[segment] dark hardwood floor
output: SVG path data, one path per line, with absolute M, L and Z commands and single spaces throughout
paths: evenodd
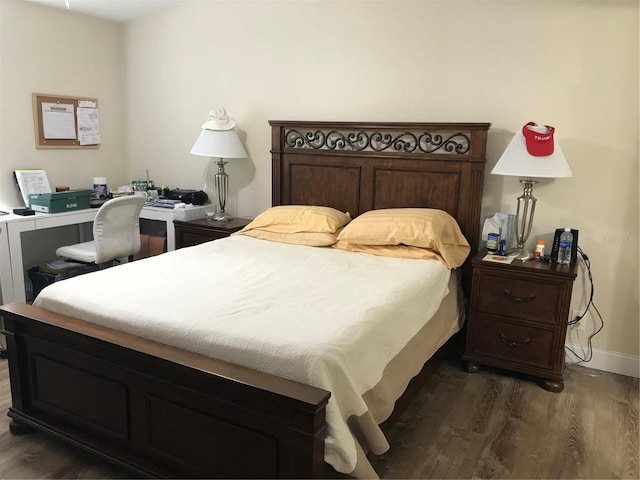
M 486 369 L 472 375 L 460 370 L 458 362 L 447 361 L 441 365 L 420 394 L 388 432 L 392 449 L 374 464 L 381 478 L 555 478 L 582 479 L 639 478 L 639 432 L 638 427 L 639 379 L 571 365 L 565 369 L 565 390 L 559 394 L 545 391 L 529 378 L 496 370 Z
M 568 366 L 565 373 L 565 391 L 559 394 L 547 392 L 525 377 L 489 369 L 473 374 L 463 373 L 457 360 L 444 360 L 389 430 L 391 451 L 372 461 L 382 478 L 557 478 L 580 479 L 639 478 L 639 431 L 638 427 L 639 383 L 638 379 L 575 366 Z M 9 434 L 9 419 L 3 414 L 0 420 L 0 478 L 128 478 L 129 474 L 39 432 L 17 437 Z M 10 403 L 7 361 L 0 362 L 0 411 L 5 412 Z

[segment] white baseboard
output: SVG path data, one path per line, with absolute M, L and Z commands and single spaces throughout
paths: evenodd
M 613 352 L 595 348 L 592 349 L 592 359 L 588 362 L 582 362 L 577 364 L 585 367 L 633 377 L 640 378 L 640 357 L 617 352 Z M 583 345 L 568 343 L 565 345 L 582 357 L 585 357 L 587 353 L 587 347 Z M 580 360 L 566 349 L 565 361 L 567 365 L 576 363 Z

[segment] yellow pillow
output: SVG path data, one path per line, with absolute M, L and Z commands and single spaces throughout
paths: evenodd
M 362 253 L 366 253 L 374 255 L 400 258 L 415 259 L 435 259 L 441 261 L 446 264 L 440 255 L 436 252 L 430 249 L 416 247 L 403 245 L 364 245 L 356 244 L 340 241 L 332 245 L 333 248 L 342 250 Z
M 351 220 L 349 213 L 344 213 L 330 207 L 295 205 L 284 205 L 270 208 L 260 214 L 241 231 L 245 232 L 257 229 L 274 233 L 302 233 L 306 232 L 335 234 L 341 228 Z
M 260 239 L 282 243 L 320 247 L 327 247 L 333 245 L 337 240 L 336 235 L 329 233 L 308 232 L 292 233 L 276 233 L 258 229 L 247 231 L 239 231 L 231 235 L 244 235 Z
M 406 208 L 388 209 L 372 210 L 364 213 L 349 223 L 338 236 L 338 240 L 352 244 L 374 246 L 394 246 L 402 245 L 428 249 L 436 253 L 449 268 L 454 268 L 462 265 L 470 251 L 470 247 L 459 226 L 453 217 L 446 212 L 438 209 Z

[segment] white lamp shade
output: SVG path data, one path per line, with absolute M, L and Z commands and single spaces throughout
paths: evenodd
M 216 130 L 202 129 L 199 136 L 192 148 L 190 153 L 195 155 L 220 158 L 247 158 L 248 156 L 235 130 L 236 129 L 226 130 Z
M 536 178 L 547 178 L 572 177 L 572 172 L 561 150 L 554 139 L 554 150 L 552 154 L 547 156 L 533 156 L 528 153 L 526 146 L 526 141 L 524 136 L 521 131 L 516 134 L 499 159 L 497 163 L 490 173 L 492 174 Z

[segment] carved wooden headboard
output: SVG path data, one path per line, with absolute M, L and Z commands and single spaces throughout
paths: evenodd
M 446 211 L 456 218 L 474 253 L 479 238 L 481 198 L 484 172 L 488 123 L 394 123 L 348 122 L 270 121 L 272 132 L 272 205 L 292 204 L 329 206 L 350 213 L 353 217 L 371 209 L 413 207 L 439 208 Z

